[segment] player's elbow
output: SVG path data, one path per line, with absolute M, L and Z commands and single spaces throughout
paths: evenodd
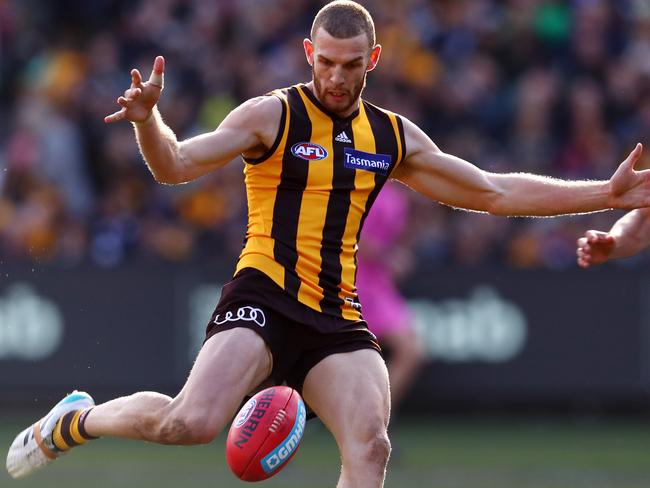
M 180 149 L 166 153 L 162 153 L 156 158 L 146 158 L 147 165 L 156 182 L 168 185 L 173 185 L 185 183 L 191 180 L 192 167 L 190 162 Z
M 188 182 L 191 178 L 188 177 L 188 172 L 181 161 L 177 159 L 172 163 L 165 165 L 149 165 L 150 170 L 156 182 L 167 185 L 175 185 Z
M 480 192 L 475 198 L 481 204 L 478 210 L 483 211 L 491 215 L 500 216 L 506 216 L 513 215 L 513 206 L 515 198 L 514 193 L 508 184 L 506 179 L 499 175 L 491 173 L 487 173 L 486 180 Z
M 505 198 L 503 194 L 496 190 L 490 190 L 482 193 L 479 197 L 475 199 L 476 206 L 475 204 L 474 210 L 487 213 L 491 215 L 502 216 L 510 215 L 507 199 Z
M 152 171 L 152 176 L 153 174 L 154 180 L 158 183 L 168 185 L 175 185 L 185 183 L 185 180 L 180 174 L 172 172 L 168 172 Z
M 506 205 L 501 202 L 497 200 L 489 200 L 486 204 L 485 212 L 491 215 L 496 216 L 507 216 L 512 214 L 508 209 Z

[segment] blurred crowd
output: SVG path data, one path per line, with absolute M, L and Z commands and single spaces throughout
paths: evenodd
M 167 61 L 165 90 L 159 108 L 180 140 L 215 128 L 229 110 L 247 98 L 311 78 L 301 45 L 322 0 L 56 0 L 0 0 L 0 260 L 71 265 L 88 262 L 110 267 L 134 259 L 207 262 L 237 256 L 245 230 L 246 212 L 241 160 L 234 161 L 223 170 L 190 184 L 173 187 L 156 184 L 140 157 L 130 123 L 105 124 L 102 117 L 118 109 L 115 100 L 129 85 L 131 67 L 138 67 L 147 78 L 155 55 L 163 54 Z M 378 40 L 384 47 L 379 68 L 369 75 L 365 99 L 407 116 L 422 127 L 443 150 L 469 160 L 483 168 L 497 172 L 527 171 L 571 179 L 607 179 L 638 140 L 650 147 L 650 3 L 646 0 L 377 0 L 364 2 L 375 18 Z M 608 228 L 620 214 L 610 212 L 557 219 L 508 219 L 456 211 L 412 195 L 407 244 L 416 259 L 433 265 L 543 267 L 562 269 L 574 266 L 574 241 L 586 228 Z

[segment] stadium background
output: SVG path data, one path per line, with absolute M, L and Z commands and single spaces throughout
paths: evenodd
M 72 1 L 0 0 L 0 442 L 7 447 L 16 430 L 74 386 L 89 390 L 100 400 L 142 388 L 174 392 L 185 378 L 220 286 L 232 271 L 246 223 L 240 161 L 193 184 L 176 187 L 156 185 L 140 159 L 129 124 L 104 125 L 103 116 L 113 111 L 134 66 L 148 75 L 155 54 L 167 59 L 166 85 L 160 111 L 181 139 L 214 128 L 229 110 L 245 99 L 310 77 L 300 45 L 321 2 L 297 0 L 242 0 Z M 497 487 L 641 487 L 650 484 L 649 447 L 650 335 L 648 253 L 589 272 L 575 268 L 575 240 L 586 228 L 608 228 L 620 214 L 615 212 L 559 219 L 506 219 L 455 211 L 412 195 L 407 237 L 399 244 L 412 261 L 400 282 L 411 303 L 428 361 L 393 428 L 397 449 L 386 486 Z M 406 115 L 421 126 L 443 149 L 493 171 L 530 171 L 565 178 L 607 178 L 637 140 L 650 145 L 650 5 L 646 0 L 376 1 L 363 2 L 373 13 L 384 50 L 379 68 L 369 76 L 366 99 Z M 18 486 L 83 486 L 91 476 L 96 486 L 239 486 L 223 467 L 222 439 L 206 447 L 179 449 L 103 440 Z M 284 474 L 264 486 L 332 486 L 336 477 L 336 453 L 331 439 L 317 423 L 310 423 L 304 447 Z M 0 474 L 0 486 L 12 486 L 6 474 Z

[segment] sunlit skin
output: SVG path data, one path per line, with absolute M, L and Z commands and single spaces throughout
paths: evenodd
M 336 115 L 343 118 L 353 113 L 359 107 L 359 99 L 365 85 L 366 74 L 377 66 L 382 47 L 378 44 L 369 49 L 368 38 L 365 33 L 346 39 L 339 39 L 332 36 L 322 27 L 315 33 L 313 41 L 307 38 L 303 41 L 306 57 L 312 69 L 313 80 L 307 85 L 312 91 L 323 106 Z

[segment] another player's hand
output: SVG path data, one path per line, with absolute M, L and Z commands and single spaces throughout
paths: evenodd
M 584 268 L 604 263 L 609 259 L 616 245 L 616 239 L 610 234 L 605 232 L 593 230 L 588 230 L 585 235 L 577 240 L 577 264 Z
M 144 122 L 150 117 L 153 109 L 160 97 L 163 88 L 164 70 L 165 62 L 163 56 L 157 56 L 154 62 L 152 71 L 148 81 L 143 83 L 141 73 L 136 69 L 131 70 L 131 86 L 116 101 L 121 106 L 120 110 L 104 118 L 105 123 L 110 123 L 122 120 L 127 120 L 133 122 Z
M 632 209 L 650 206 L 650 170 L 635 171 L 634 167 L 640 157 L 644 147 L 639 142 L 634 149 L 625 160 L 619 166 L 610 179 L 610 197 L 611 207 L 623 209 Z

